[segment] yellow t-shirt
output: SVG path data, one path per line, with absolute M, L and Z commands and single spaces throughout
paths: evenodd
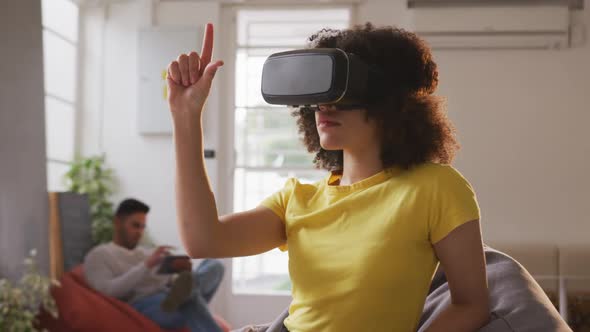
M 287 244 L 281 248 L 289 251 L 289 269 L 292 282 L 292 301 L 285 324 L 290 332 L 317 331 L 415 331 L 420 317 L 433 274 L 438 263 L 432 244 L 436 243 L 461 224 L 480 218 L 479 208 L 472 187 L 452 166 L 426 163 L 408 170 L 390 168 L 351 185 L 333 185 L 341 177 L 334 172 L 315 184 L 301 184 L 296 179 L 290 178 L 283 189 L 264 200 L 261 205 L 269 208 L 285 221 Z

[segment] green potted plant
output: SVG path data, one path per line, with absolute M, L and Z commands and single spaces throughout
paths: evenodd
M 113 218 L 113 204 L 109 199 L 115 189 L 115 182 L 113 170 L 105 167 L 105 155 L 86 158 L 79 158 L 71 164 L 71 169 L 64 175 L 65 179 L 66 185 L 70 191 L 88 195 L 90 205 L 92 222 L 92 236 L 94 244 L 98 244 L 108 242 L 112 240 L 113 226 L 112 222 Z
M 56 319 L 58 315 L 57 307 L 50 291 L 51 286 L 59 286 L 58 282 L 40 274 L 37 267 L 36 260 L 36 250 L 32 250 L 29 257 L 24 260 L 25 272 L 17 284 L 13 284 L 8 280 L 4 279 L 0 279 L 0 331 L 7 332 L 34 332 L 39 331 L 37 327 L 37 316 L 42 308 Z
M 64 175 L 65 183 L 69 191 L 88 195 L 91 210 L 92 228 L 92 238 L 95 245 L 110 242 L 113 236 L 113 204 L 110 200 L 111 195 L 115 192 L 116 182 L 113 170 L 105 166 L 105 155 L 85 158 L 79 158 L 71 164 L 70 170 Z M 141 245 L 154 246 L 155 242 L 146 230 L 144 236 L 141 240 Z

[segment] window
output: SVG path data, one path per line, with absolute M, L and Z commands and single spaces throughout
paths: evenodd
M 254 208 L 266 197 L 281 189 L 289 177 L 296 177 L 302 182 L 316 182 L 325 176 L 325 171 L 319 171 L 313 168 L 313 156 L 306 151 L 299 139 L 295 121 L 289 108 L 269 105 L 264 102 L 260 92 L 262 67 L 267 57 L 272 53 L 305 47 L 308 36 L 325 27 L 340 29 L 348 27 L 350 20 L 350 8 L 314 9 L 267 10 L 259 9 L 242 9 L 237 12 L 236 25 L 236 45 L 235 108 L 235 134 L 236 166 L 234 172 L 234 211 L 241 211 Z M 234 291 L 240 293 L 261 293 L 290 291 L 287 254 L 275 249 L 265 254 L 233 260 L 233 281 Z
M 46 138 L 48 191 L 55 191 L 63 190 L 62 177 L 69 168 L 69 163 L 73 162 L 75 151 L 76 101 L 77 85 L 78 33 L 79 8 L 75 3 L 69 0 L 42 0 L 43 49 L 45 100 Z

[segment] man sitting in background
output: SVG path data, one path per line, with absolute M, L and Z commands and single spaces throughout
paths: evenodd
M 189 258 L 174 260 L 170 267 L 174 274 L 162 274 L 157 272 L 163 260 L 169 253 L 170 246 L 160 246 L 154 249 L 138 246 L 146 225 L 146 217 L 150 207 L 136 199 L 125 199 L 117 208 L 114 220 L 113 241 L 93 248 L 87 255 L 84 262 L 85 276 L 90 286 L 106 295 L 128 302 L 137 310 L 163 328 L 170 329 L 189 327 L 191 332 L 211 331 L 221 331 L 220 327 L 229 329 L 224 321 L 211 315 L 207 305 L 213 296 L 223 278 L 224 268 L 219 261 L 210 259 L 204 260 L 194 271 Z

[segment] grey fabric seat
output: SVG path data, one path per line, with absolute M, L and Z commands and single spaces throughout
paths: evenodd
M 555 308 L 541 288 L 524 267 L 511 257 L 499 251 L 488 247 L 484 247 L 490 300 L 491 318 L 489 323 L 479 330 L 482 332 L 524 332 L 533 331 L 537 332 L 572 331 L 561 317 Z M 443 271 L 439 269 L 433 279 L 429 293 L 426 299 L 424 308 L 418 328 L 418 332 L 424 332 L 428 326 L 445 307 L 450 304 L 450 291 Z
M 485 246 L 487 274 L 490 297 L 491 318 L 488 324 L 481 328 L 478 332 L 553 332 L 572 331 L 561 317 L 541 288 L 524 267 L 511 257 L 499 251 Z M 450 302 L 450 291 L 443 271 L 439 269 L 434 276 L 418 327 L 418 332 L 424 332 L 431 323 Z M 288 315 L 288 308 L 270 324 L 246 327 L 239 331 L 243 332 L 286 332 L 283 322 Z

